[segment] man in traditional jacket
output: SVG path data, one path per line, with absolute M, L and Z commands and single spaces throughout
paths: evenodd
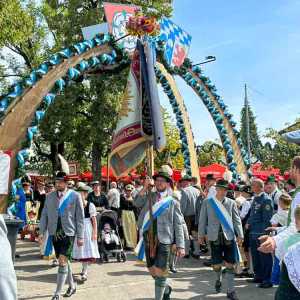
M 67 188 L 66 173 L 62 172 L 58 172 L 56 176 L 56 191 L 52 192 L 47 195 L 44 208 L 42 214 L 40 225 L 40 239 L 43 239 L 43 235 L 48 231 L 49 236 L 46 249 L 46 256 L 52 252 L 52 245 L 53 245 L 59 264 L 57 278 L 57 286 L 52 300 L 59 300 L 66 280 L 69 286 L 68 290 L 64 295 L 64 297 L 69 297 L 76 293 L 76 286 L 73 279 L 73 276 L 70 262 L 75 236 L 77 236 L 77 246 L 83 246 L 84 228 L 84 213 L 83 204 L 80 195 L 76 192 Z
M 228 181 L 222 179 L 217 181 L 216 188 L 216 196 L 205 199 L 202 205 L 199 221 L 198 228 L 199 244 L 205 244 L 206 235 L 210 245 L 213 270 L 215 271 L 216 275 L 215 289 L 217 293 L 221 292 L 222 284 L 222 263 L 225 262 L 225 272 L 227 280 L 227 298 L 234 300 L 238 300 L 238 298 L 234 288 L 234 265 L 239 262 L 239 257 L 238 244 L 241 244 L 243 240 L 243 230 L 241 221 L 235 201 L 226 197 L 226 194 L 229 187 Z
M 179 203 L 174 199 L 171 187 L 172 180 L 168 173 L 164 172 L 160 172 L 153 177 L 155 181 L 156 192 L 149 192 L 149 186 L 151 182 L 150 178 L 145 179 L 144 186 L 134 200 L 135 205 L 142 210 L 139 217 L 138 224 L 143 236 L 140 241 L 136 250 L 139 259 L 146 257 L 147 266 L 150 273 L 155 281 L 155 300 L 169 300 L 172 289 L 167 283 L 168 267 L 172 244 L 176 243 L 177 254 L 180 258 L 185 255 L 184 246 L 183 217 L 180 210 Z

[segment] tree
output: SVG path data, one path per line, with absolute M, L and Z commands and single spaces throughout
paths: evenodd
M 55 102 L 48 110 L 46 116 L 40 125 L 40 134 L 36 140 L 34 150 L 41 162 L 50 160 L 52 164 L 52 174 L 57 168 L 57 153 L 61 154 L 68 158 L 79 160 L 84 167 L 91 163 L 94 177 L 101 176 L 101 163 L 110 148 L 111 136 L 117 120 L 117 114 L 127 77 L 126 69 L 108 74 L 96 74 L 84 81 L 90 83 L 86 87 L 82 82 L 85 78 L 81 77 L 77 85 L 70 86 L 64 93 L 57 97 Z M 0 87 L 5 87 L 5 80 L 10 74 L 21 77 L 28 73 L 47 57 L 56 51 L 82 40 L 81 28 L 102 22 L 104 16 L 102 2 L 97 0 L 85 0 L 61 1 L 47 0 L 37 1 L 31 0 L 27 1 L 13 0 L 6 4 L 0 4 L 0 28 L 4 28 L 0 35 L 0 47 L 10 49 L 9 55 L 3 54 L 2 58 L 5 63 L 0 64 L 0 75 L 4 72 L 2 79 L 0 76 Z M 155 0 L 150 4 L 137 0 L 135 1 L 115 1 L 125 3 L 138 4 L 142 6 L 143 10 L 154 15 L 159 16 L 170 14 L 171 8 L 169 1 Z M 3 66 L 8 63 L 8 67 L 2 72 Z M 38 159 L 34 158 L 37 164 Z
M 282 137 L 275 129 L 269 128 L 265 133 L 264 137 L 270 140 L 270 142 L 265 143 L 263 148 L 261 150 L 261 155 L 262 159 L 261 160 L 265 168 L 270 166 L 272 167 L 279 168 L 283 172 L 289 169 L 291 161 L 295 155 L 299 155 L 299 146 L 295 144 L 287 143 Z
M 251 108 L 251 106 L 248 106 L 249 118 L 249 122 L 250 142 L 250 146 L 251 154 L 258 158 L 260 158 L 260 153 L 262 145 L 260 138 L 258 134 L 258 131 L 256 123 L 256 118 Z M 248 143 L 247 132 L 247 123 L 246 110 L 246 106 L 244 106 L 241 111 L 241 121 L 240 136 L 244 146 L 247 147 Z
M 164 127 L 166 138 L 166 145 L 165 149 L 161 152 L 155 154 L 155 169 L 159 169 L 163 164 L 170 163 L 174 169 L 182 170 L 184 167 L 184 159 L 181 151 L 181 147 L 180 136 L 179 131 L 171 117 L 169 113 L 164 109 L 163 110 Z
M 201 145 L 197 147 L 196 146 L 197 151 L 198 161 L 199 166 L 205 166 L 210 165 L 214 163 L 219 163 L 226 164 L 225 161 L 225 157 L 223 147 L 218 143 L 211 141 L 206 141 Z

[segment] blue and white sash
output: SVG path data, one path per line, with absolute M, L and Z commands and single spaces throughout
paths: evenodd
M 172 196 L 167 196 L 167 197 L 157 202 L 153 205 L 153 219 L 157 219 L 166 209 L 168 209 L 173 200 Z M 135 249 L 135 253 L 139 260 L 144 260 L 145 256 L 145 243 L 142 235 L 141 237 L 138 244 Z M 141 230 L 143 234 L 148 231 L 151 223 L 150 218 L 150 213 L 149 211 L 145 214 L 144 218 L 143 223 Z
M 213 198 L 209 198 L 208 200 L 214 210 L 216 215 L 220 222 L 223 230 L 223 233 L 226 239 L 229 240 L 229 238 L 226 233 L 226 231 L 232 232 L 236 253 L 235 253 L 237 260 L 237 262 L 242 262 L 242 258 L 240 253 L 239 248 L 236 242 L 236 238 L 233 224 L 232 219 L 228 212 L 224 206 L 220 201 L 217 201 Z
M 65 210 L 74 198 L 72 197 L 73 191 L 71 190 L 67 190 L 66 194 L 63 197 L 60 202 L 58 209 L 58 215 L 61 216 L 62 216 Z M 49 235 L 47 240 L 45 250 L 45 254 L 43 255 L 47 256 L 51 255 L 53 251 L 53 236 Z

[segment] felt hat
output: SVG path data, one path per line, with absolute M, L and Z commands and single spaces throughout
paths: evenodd
M 133 191 L 134 190 L 134 186 L 130 184 L 128 184 L 125 186 L 125 190 L 128 191 Z
M 243 192 L 249 194 L 249 195 L 253 195 L 253 193 L 251 189 L 251 186 L 247 185 L 241 187 L 241 192 Z
M 76 191 L 81 192 L 89 192 L 90 190 L 90 188 L 85 184 L 81 182 L 80 182 L 77 187 L 76 190 Z
M 294 187 L 295 187 L 295 184 L 291 178 L 289 178 L 286 183 Z
M 21 181 L 22 185 L 31 185 L 31 179 L 29 175 L 26 175 L 22 177 Z
M 210 173 L 206 175 L 206 180 L 216 180 L 216 179 L 213 174 Z
M 225 188 L 225 189 L 229 189 L 229 182 L 227 180 L 221 179 L 216 182 L 216 187 Z
M 66 181 L 66 176 L 68 175 L 64 172 L 60 171 L 56 173 L 55 179 L 58 180 L 62 181 Z
M 92 186 L 96 185 L 100 185 L 100 182 L 96 180 L 97 181 L 93 181 L 89 184 Z
M 69 185 L 75 186 L 75 182 L 72 180 L 68 180 L 67 183 Z
M 274 175 L 270 175 L 270 177 L 269 175 L 266 181 L 266 183 L 276 183 L 277 181 Z
M 192 179 L 192 177 L 186 174 L 187 175 L 185 175 L 179 180 L 180 182 L 185 181 L 191 181 Z
M 172 182 L 172 178 L 170 176 L 167 172 L 159 171 L 158 173 L 153 176 L 154 181 L 155 180 L 159 177 L 161 177 L 165 179 L 166 179 L 166 181 L 170 183 Z

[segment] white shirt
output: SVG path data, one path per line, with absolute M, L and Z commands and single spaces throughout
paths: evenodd
M 216 195 L 216 187 L 215 186 L 211 186 L 208 191 L 207 198 L 207 199 L 212 198 L 214 198 Z
M 247 200 L 242 204 L 242 208 L 240 213 L 240 217 L 242 220 L 246 217 L 248 213 L 251 208 L 251 207 L 253 200 L 249 201 Z
M 282 259 L 284 255 L 285 251 L 284 247 L 284 243 L 287 237 L 297 232 L 296 226 L 295 223 L 294 213 L 297 206 L 300 205 L 300 192 L 298 192 L 295 196 L 292 202 L 291 207 L 291 221 L 290 225 L 273 237 L 274 240 L 276 245 L 276 252 L 275 250 L 276 256 L 280 259 Z
M 270 194 L 268 194 L 271 199 L 272 199 L 273 203 L 277 205 L 279 210 L 280 210 L 279 207 L 279 199 L 282 194 L 282 192 L 278 189 L 277 188 Z
M 272 225 L 276 225 L 287 226 L 288 216 L 288 210 L 282 210 L 281 208 L 280 212 L 278 209 L 278 212 L 275 214 L 273 216 L 270 221 L 270 222 Z
M 109 206 L 115 208 L 119 208 L 120 206 L 120 193 L 118 189 L 116 188 L 111 188 L 108 192 L 107 196 L 109 204 Z

